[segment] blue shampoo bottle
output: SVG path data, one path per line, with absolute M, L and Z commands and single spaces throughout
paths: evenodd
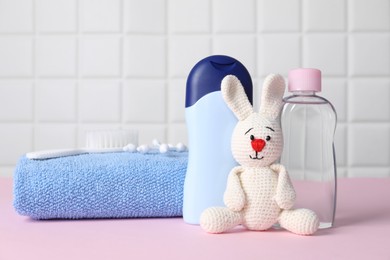
M 200 214 L 207 208 L 213 206 L 224 206 L 223 197 L 229 172 L 237 165 L 231 153 L 231 137 L 233 130 L 237 123 L 237 119 L 224 102 L 221 92 L 221 83 L 223 78 L 228 75 L 235 75 L 241 82 L 244 87 L 249 100 L 252 104 L 252 81 L 249 73 L 242 63 L 228 56 L 216 55 L 205 58 L 198 62 L 191 71 L 187 79 L 186 92 L 186 109 L 185 113 L 188 132 L 189 151 L 188 166 L 184 185 L 183 214 L 184 221 L 190 224 L 199 224 Z

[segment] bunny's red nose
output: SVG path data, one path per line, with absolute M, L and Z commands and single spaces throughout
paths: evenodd
M 253 149 L 257 152 L 261 152 L 265 146 L 266 142 L 262 139 L 254 139 L 251 141 L 251 145 Z

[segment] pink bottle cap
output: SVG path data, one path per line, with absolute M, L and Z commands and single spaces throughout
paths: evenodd
M 321 71 L 317 69 L 309 68 L 300 68 L 298 69 L 294 69 L 289 71 L 288 78 L 288 89 L 290 92 L 299 91 L 309 91 L 320 92 L 321 90 Z

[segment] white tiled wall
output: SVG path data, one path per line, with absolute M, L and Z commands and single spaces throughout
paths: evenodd
M 37 149 L 58 148 L 83 146 L 85 131 L 94 129 L 135 128 L 140 130 L 140 143 L 149 142 L 154 138 L 170 142 L 187 141 L 184 118 L 184 99 L 186 78 L 191 68 L 199 60 L 211 54 L 226 54 L 241 60 L 251 73 L 258 92 L 263 79 L 268 73 L 277 72 L 286 75 L 289 69 L 297 67 L 318 67 L 324 72 L 323 94 L 333 102 L 338 112 L 339 120 L 336 136 L 337 157 L 340 175 L 348 177 L 390 177 L 390 0 L 121 0 L 0 0 L 0 176 L 10 176 L 19 157 L 26 152 Z

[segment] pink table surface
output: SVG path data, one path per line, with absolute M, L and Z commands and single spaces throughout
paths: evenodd
M 12 179 L 2 178 L 0 182 L 0 260 L 39 259 L 201 259 L 340 259 L 390 259 L 390 179 L 339 179 L 338 208 L 335 227 L 331 229 L 321 230 L 312 236 L 298 236 L 283 230 L 273 230 L 262 232 L 247 231 L 240 227 L 222 235 L 213 235 L 203 232 L 199 226 L 185 224 L 181 218 L 159 219 L 84 220 L 62 220 L 36 221 L 16 214 L 12 206 Z

